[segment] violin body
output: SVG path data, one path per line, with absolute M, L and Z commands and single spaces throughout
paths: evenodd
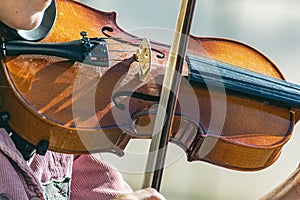
M 109 67 L 103 67 L 93 66 L 50 55 L 23 55 L 8 57 L 2 61 L 1 80 L 1 112 L 8 112 L 10 117 L 8 123 L 9 127 L 33 145 L 38 146 L 40 142 L 45 140 L 49 142 L 49 149 L 60 152 L 73 153 L 112 152 L 122 156 L 123 151 L 130 139 L 139 138 L 151 138 L 155 116 L 157 109 L 157 100 L 153 100 L 133 97 L 129 94 L 135 93 L 159 98 L 163 78 L 169 50 L 167 45 L 156 43 L 151 44 L 155 49 L 151 56 L 151 69 L 145 80 L 141 81 L 138 75 L 140 68 L 134 55 L 139 45 L 140 41 L 137 37 L 127 33 L 116 24 L 116 13 L 108 13 L 97 10 L 75 1 L 65 0 L 57 0 L 57 18 L 53 28 L 50 33 L 41 43 L 57 42 L 66 42 L 80 39 L 80 31 L 86 31 L 89 37 L 107 38 L 106 42 L 109 50 Z M 193 63 L 185 62 L 175 116 L 170 141 L 182 147 L 186 153 L 189 161 L 201 160 L 232 169 L 243 170 L 259 170 L 271 165 L 278 157 L 282 147 L 290 138 L 293 128 L 299 117 L 297 110 L 290 106 L 282 106 L 257 97 L 230 90 L 225 87 L 200 83 L 191 78 L 191 69 L 195 68 Z M 225 63 L 282 80 L 285 79 L 276 65 L 264 55 L 255 49 L 243 43 L 227 39 L 189 36 L 188 53 L 210 59 L 219 63 Z

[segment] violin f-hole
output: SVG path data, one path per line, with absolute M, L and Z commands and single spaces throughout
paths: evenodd
M 113 37 L 107 33 L 105 32 L 109 32 L 112 33 L 113 32 L 113 28 L 112 28 L 108 26 L 103 26 L 101 29 L 101 33 L 107 37 L 109 38 Z

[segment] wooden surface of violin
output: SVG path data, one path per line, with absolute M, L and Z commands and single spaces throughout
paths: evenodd
M 129 95 L 133 95 L 132 91 L 157 97 L 160 91 L 160 86 L 163 74 L 163 67 L 166 62 L 168 53 L 168 45 L 150 42 L 152 50 L 152 68 L 145 82 L 139 80 L 138 73 L 140 67 L 134 55 L 139 47 L 141 40 L 123 30 L 116 24 L 115 13 L 107 13 L 96 10 L 76 2 L 57 0 L 58 11 L 56 23 L 52 31 L 42 42 L 64 42 L 81 39 L 80 32 L 86 31 L 89 38 L 100 37 L 107 38 L 106 42 L 109 50 L 109 67 L 97 67 L 67 60 L 63 58 L 40 55 L 21 55 L 16 57 L 8 58 L 6 63 L 7 69 L 2 76 L 7 78 L 10 90 L 5 89 L 5 95 L 4 100 L 10 100 L 3 104 L 4 110 L 9 112 L 11 119 L 9 126 L 18 133 L 24 131 L 21 135 L 37 146 L 41 140 L 48 140 L 50 144 L 49 149 L 70 153 L 81 153 L 109 151 L 120 154 L 131 138 L 147 138 L 151 136 L 152 124 L 157 100 L 144 100 L 140 98 L 129 98 L 126 92 L 130 91 Z M 188 51 L 190 58 L 198 57 L 185 65 L 185 72 L 179 100 L 179 106 L 171 141 L 184 149 L 190 161 L 197 160 L 205 161 L 228 168 L 242 170 L 255 170 L 262 169 L 270 165 L 278 158 L 282 147 L 290 138 L 294 125 L 299 119 L 297 109 L 260 95 L 248 95 L 240 88 L 229 89 L 222 85 L 205 86 L 196 78 L 192 79 L 191 69 L 197 69 L 198 65 L 206 65 L 226 67 L 223 63 L 248 69 L 274 77 L 278 79 L 283 79 L 283 75 L 273 62 L 254 48 L 233 40 L 191 36 Z M 123 105 L 128 106 L 124 112 L 115 105 Z M 33 133 L 38 136 L 33 139 L 29 135 Z M 248 88 L 251 82 L 246 82 Z
M 42 42 L 66 42 L 78 39 L 80 32 L 86 31 L 90 36 L 82 35 L 82 45 L 93 45 L 86 41 L 96 37 L 106 38 L 104 45 L 109 49 L 95 49 L 91 56 L 91 60 L 96 59 L 97 52 L 108 51 L 108 66 L 93 66 L 52 56 L 38 55 L 22 55 L 7 59 L 5 71 L 12 89 L 5 97 L 2 109 L 10 114 L 9 126 L 27 140 L 37 146 L 42 141 L 49 141 L 49 149 L 69 153 L 84 153 L 110 151 L 120 154 L 130 138 L 150 138 L 153 130 L 153 118 L 156 112 L 153 108 L 157 101 L 148 100 L 145 95 L 158 98 L 168 54 L 168 46 L 159 43 L 151 44 L 152 55 L 149 73 L 142 82 L 138 77 L 139 66 L 135 54 L 141 40 L 125 32 L 116 24 L 115 13 L 105 13 L 73 1 L 57 1 L 57 20 L 52 31 Z M 183 69 L 184 79 L 179 93 L 177 110 L 171 140 L 184 149 L 190 161 L 200 160 L 238 170 L 255 170 L 262 169 L 272 164 L 278 157 L 282 146 L 289 138 L 295 122 L 295 113 L 291 111 L 296 105 L 277 104 L 277 98 L 269 99 L 270 94 L 275 93 L 277 87 L 264 96 L 255 96 L 244 91 L 252 85 L 247 79 L 251 80 L 255 77 L 246 71 L 236 72 L 236 77 L 231 70 L 222 74 L 218 68 L 238 67 L 253 71 L 258 75 L 262 73 L 267 75 L 256 78 L 273 83 L 271 77 L 282 79 L 282 75 L 274 64 L 266 57 L 254 48 L 233 40 L 190 36 L 187 56 L 188 62 Z M 208 74 L 213 69 L 219 72 L 201 80 L 194 74 Z M 241 88 L 237 78 L 246 73 L 245 79 L 240 80 L 246 85 Z M 227 83 L 224 76 L 229 73 L 231 82 Z M 209 81 L 217 75 L 221 82 L 216 84 L 216 80 Z M 263 93 L 262 89 L 255 87 L 253 92 Z M 208 65 L 208 71 L 200 69 L 203 65 Z M 299 98 L 299 88 L 295 95 Z M 286 86 L 283 93 L 291 86 Z M 64 24 L 67 18 L 68 24 Z M 228 84 L 234 86 L 229 88 Z
M 157 112 L 151 108 L 158 102 L 148 100 L 142 95 L 159 96 L 168 53 L 168 46 L 161 44 L 153 44 L 150 70 L 142 82 L 138 77 L 139 66 L 135 54 L 141 40 L 128 34 L 118 27 L 115 20 L 115 14 L 98 11 L 79 3 L 71 1 L 57 1 L 57 20 L 51 33 L 41 42 L 65 42 L 78 39 L 80 32 L 86 31 L 91 38 L 100 37 L 107 37 L 103 45 L 109 49 L 95 49 L 91 57 L 96 57 L 97 51 L 108 51 L 108 66 L 92 66 L 51 56 L 21 55 L 8 60 L 6 64 L 8 71 L 4 70 L 12 85 L 14 95 L 20 99 L 7 95 L 2 108 L 10 115 L 9 126 L 37 147 L 41 141 L 49 141 L 49 149 L 69 153 L 84 153 L 109 151 L 120 154 L 130 138 L 150 138 L 153 130 L 153 118 Z M 253 48 L 239 42 L 225 39 L 195 37 L 191 36 L 188 47 L 187 63 L 184 68 L 184 80 L 179 93 L 177 110 L 171 140 L 185 150 L 189 161 L 201 160 L 225 167 L 241 170 L 255 170 L 262 169 L 272 164 L 278 157 L 282 146 L 289 138 L 295 122 L 294 113 L 289 111 L 294 108 L 286 104 L 276 106 L 277 98 L 269 100 L 270 93 L 256 99 L 251 94 L 243 93 L 253 82 L 247 83 L 246 79 L 255 79 L 245 71 L 237 72 L 235 78 L 232 71 L 218 72 L 221 66 L 227 71 L 229 66 L 236 66 L 277 78 L 283 77 L 276 66 L 265 56 Z M 196 74 L 207 74 L 213 69 L 219 73 L 206 77 L 201 84 Z M 237 78 L 243 73 L 247 74 L 241 81 L 248 84 L 241 88 Z M 230 74 L 232 88 L 228 88 L 224 75 Z M 83 34 L 82 43 L 92 45 L 83 39 L 93 41 Z M 220 84 L 214 80 L 210 82 L 211 77 L 215 77 L 219 74 Z M 200 69 L 203 65 L 208 65 L 208 71 Z M 270 82 L 268 76 L 259 78 Z M 67 18 L 69 24 L 65 24 L 62 18 Z M 9 43 L 7 43 L 7 53 L 9 54 Z M 135 94 L 142 96 L 131 98 Z M 255 89 L 262 93 L 260 88 Z M 77 13 L 75 18 L 73 12 Z

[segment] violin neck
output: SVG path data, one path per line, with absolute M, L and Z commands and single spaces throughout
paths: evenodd
M 266 102 L 284 107 L 291 108 L 298 110 L 300 109 L 300 86 L 283 80 L 278 79 L 248 70 L 233 66 L 207 58 L 202 57 L 198 57 L 191 55 L 187 55 L 186 57 L 189 67 L 189 81 L 197 84 L 215 87 L 220 87 L 225 88 L 225 90 L 251 98 L 255 98 Z M 296 115 L 300 116 L 299 112 L 296 111 Z

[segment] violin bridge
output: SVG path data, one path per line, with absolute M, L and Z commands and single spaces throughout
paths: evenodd
M 151 62 L 151 49 L 149 40 L 145 37 L 141 42 L 139 47 L 136 52 L 136 56 L 137 60 L 139 63 L 139 80 L 141 81 L 145 81 L 146 78 L 148 73 L 150 72 Z

